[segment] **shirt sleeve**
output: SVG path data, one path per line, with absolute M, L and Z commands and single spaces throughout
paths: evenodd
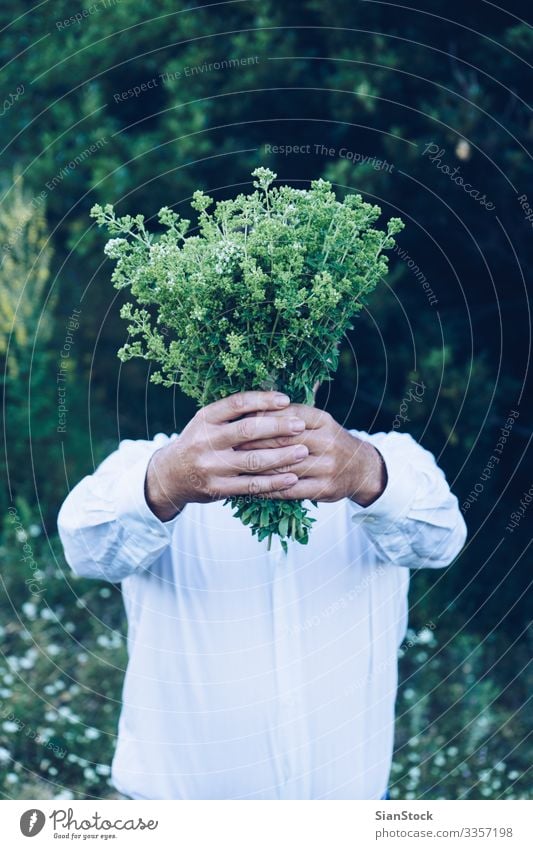
M 348 500 L 352 521 L 361 524 L 380 555 L 387 562 L 411 568 L 441 568 L 449 565 L 462 549 L 467 537 L 467 528 L 455 495 L 451 492 L 444 473 L 438 466 L 432 453 L 420 446 L 409 434 L 395 432 L 370 434 L 351 430 L 352 435 L 370 442 L 381 454 L 386 465 L 388 479 L 385 489 L 379 498 L 366 508 Z
M 69 494 L 62 506 L 58 516 L 58 529 L 67 562 L 76 575 L 118 583 L 136 571 L 149 568 L 170 544 L 174 525 L 180 521 L 181 513 L 168 522 L 163 522 L 156 517 L 147 504 L 144 490 L 147 467 L 152 454 L 177 436 L 158 435 L 152 440 L 123 440 L 115 451 L 100 464 L 93 474 L 82 479 Z

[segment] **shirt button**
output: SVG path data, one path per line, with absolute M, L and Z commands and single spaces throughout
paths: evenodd
M 370 515 L 366 517 L 366 521 L 371 522 L 375 522 L 377 517 Z

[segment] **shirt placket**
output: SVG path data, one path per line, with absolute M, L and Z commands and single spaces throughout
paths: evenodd
M 299 641 L 294 624 L 294 611 L 297 609 L 293 603 L 295 590 L 295 577 L 292 569 L 290 543 L 288 554 L 284 553 L 278 538 L 272 554 L 273 568 L 273 614 L 276 680 L 277 690 L 277 736 L 279 747 L 278 758 L 279 774 L 283 783 L 279 789 L 281 797 L 299 795 L 297 776 L 301 773 L 300 761 L 302 752 L 301 727 L 297 720 L 300 710 L 301 691 L 300 684 L 300 666 L 297 662 L 299 646 Z

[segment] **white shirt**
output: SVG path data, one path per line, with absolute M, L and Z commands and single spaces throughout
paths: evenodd
M 406 631 L 409 568 L 446 567 L 461 550 L 467 530 L 456 500 L 435 460 L 407 434 L 350 432 L 376 445 L 385 460 L 389 478 L 384 493 L 366 509 L 349 500 L 308 506 L 315 519 L 307 546 L 291 542 L 286 556 L 275 538 L 270 552 L 220 501 L 209 504 L 189 503 L 177 517 L 163 524 L 145 502 L 144 481 L 151 453 L 176 437 L 158 434 L 153 441 L 127 440 L 69 494 L 60 512 L 58 526 L 68 563 L 77 575 L 121 583 L 128 622 L 128 660 L 117 746 L 112 765 L 112 780 L 119 791 L 136 799 L 380 799 L 387 787 L 393 748 L 394 707 L 397 685 L 397 651 Z

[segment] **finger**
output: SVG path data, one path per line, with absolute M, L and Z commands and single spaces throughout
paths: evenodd
M 308 449 L 305 445 L 300 444 L 288 448 L 259 450 L 255 451 L 231 451 L 228 461 L 229 466 L 241 472 L 252 473 L 261 473 L 270 470 L 274 470 L 279 467 L 302 463 L 301 462 L 310 454 Z
M 325 425 L 330 415 L 324 411 L 317 408 L 302 404 L 290 404 L 282 410 L 277 410 L 267 409 L 259 414 L 260 416 L 269 417 L 283 415 L 289 415 L 298 417 L 305 421 L 307 429 L 317 429 Z M 258 415 L 257 413 L 251 415 Z
M 269 391 L 248 391 L 230 395 L 220 400 L 205 406 L 200 412 L 206 422 L 214 424 L 232 421 L 246 414 L 261 411 L 278 411 L 288 406 L 290 402 L 289 397 L 279 392 Z
M 316 479 L 325 477 L 328 472 L 328 462 L 319 457 L 315 457 L 312 455 L 309 456 L 297 462 L 293 462 L 274 467 L 258 473 L 266 475 L 273 474 L 293 472 L 298 475 L 299 480 L 312 478 Z
M 305 430 L 305 424 L 303 420 L 292 417 L 262 417 L 243 418 L 236 422 L 220 425 L 218 431 L 213 434 L 212 439 L 214 447 L 229 448 L 254 440 L 279 436 L 295 435 Z
M 253 440 L 233 447 L 237 450 L 244 450 L 269 449 L 292 446 L 298 444 L 303 444 L 307 446 L 311 454 L 318 454 L 322 447 L 322 440 L 319 439 L 314 430 L 306 430 L 301 433 L 293 436 L 280 436 L 266 439 Z
M 215 487 L 218 497 L 228 497 L 240 495 L 255 495 L 268 494 L 276 492 L 287 491 L 295 485 L 299 478 L 294 474 L 279 474 L 281 475 L 261 476 L 254 477 L 247 475 L 243 475 L 225 478 L 219 478 Z
M 272 492 L 269 498 L 277 500 L 302 500 L 307 499 L 312 500 L 323 501 L 328 500 L 329 493 L 326 482 L 322 480 L 310 478 L 301 480 L 289 488 Z

